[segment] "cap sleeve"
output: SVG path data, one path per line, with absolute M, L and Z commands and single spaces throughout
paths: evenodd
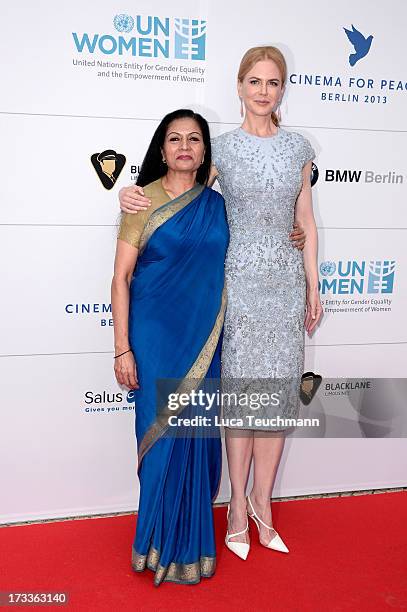
M 301 138 L 300 149 L 300 155 L 302 164 L 302 168 L 303 167 L 309 162 L 315 159 L 316 155 L 314 150 L 310 142 L 304 137 Z
M 148 215 L 143 211 L 136 214 L 122 213 L 121 221 L 117 238 L 126 242 L 132 246 L 138 249 L 141 236 L 147 221 Z
M 221 163 L 221 141 L 219 137 L 217 137 L 211 140 L 211 141 L 212 163 L 218 170 Z
M 144 193 L 146 197 L 151 199 L 151 207 L 140 211 L 135 214 L 126 213 L 122 213 L 121 221 L 117 238 L 126 242 L 136 248 L 139 248 L 140 239 L 146 225 L 152 213 L 159 207 L 170 200 L 169 196 L 162 187 L 161 179 L 159 179 L 143 187 Z

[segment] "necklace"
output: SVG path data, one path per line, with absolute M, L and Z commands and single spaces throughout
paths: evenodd
M 165 185 L 164 179 L 162 179 L 161 182 L 164 189 L 169 196 L 171 196 L 172 199 L 175 199 L 176 197 L 175 193 Z
M 176 199 L 180 194 L 175 193 L 174 191 L 167 187 L 166 182 L 163 177 L 162 179 L 161 177 L 161 183 L 164 189 L 169 196 L 171 196 L 172 199 Z

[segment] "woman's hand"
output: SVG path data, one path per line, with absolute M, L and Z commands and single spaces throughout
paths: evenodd
M 295 247 L 300 250 L 303 250 L 306 240 L 306 236 L 304 231 L 302 227 L 298 223 L 294 223 L 293 225 L 293 229 L 289 236 L 289 238 L 292 242 Z
M 311 333 L 321 318 L 323 313 L 323 310 L 320 301 L 319 291 L 318 288 L 311 290 L 307 290 L 306 308 L 305 325 L 305 329 L 310 336 Z
M 137 389 L 139 388 L 136 365 L 132 351 L 130 351 L 119 357 L 114 360 L 114 370 L 117 381 L 119 384 L 124 385 L 130 389 Z
M 123 187 L 119 192 L 119 196 L 120 206 L 121 210 L 126 213 L 135 214 L 139 211 L 146 210 L 151 204 L 151 200 L 144 196 L 144 191 L 142 187 L 136 185 L 132 185 L 127 187 Z

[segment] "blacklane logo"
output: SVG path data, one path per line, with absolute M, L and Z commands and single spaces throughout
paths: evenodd
M 352 392 L 362 390 L 367 390 L 372 388 L 373 380 L 371 379 L 352 379 L 350 380 L 334 379 L 329 382 L 325 382 L 324 387 L 324 395 L 327 396 L 338 395 L 347 396 L 351 395 Z
M 122 170 L 126 162 L 126 158 L 123 154 L 117 153 L 113 150 L 109 149 L 98 153 L 94 153 L 91 157 L 91 162 L 103 186 L 108 190 L 112 189 Z
M 301 378 L 300 397 L 301 400 L 304 405 L 309 405 L 314 397 L 322 381 L 321 375 L 314 373 L 310 371 L 303 374 Z
M 366 38 L 361 32 L 357 30 L 352 23 L 352 30 L 344 28 L 344 30 L 350 42 L 354 48 L 355 52 L 349 55 L 349 64 L 353 67 L 357 62 L 368 54 L 370 50 L 373 37 L 374 36 L 370 35 Z
M 130 167 L 130 180 L 135 181 L 137 181 L 141 168 L 141 163 L 139 164 L 131 164 Z
M 157 16 L 145 15 L 132 16 L 125 14 L 119 14 L 114 17 L 113 22 L 114 27 L 121 35 L 82 33 L 72 32 L 73 39 L 76 49 L 79 53 L 93 53 L 97 51 L 106 55 L 112 55 L 117 54 L 122 56 L 128 54 L 135 57 L 162 58 L 188 60 L 205 60 L 206 54 L 206 32 L 207 24 L 206 20 L 189 18 L 161 18 Z M 131 34 L 127 39 L 124 34 Z

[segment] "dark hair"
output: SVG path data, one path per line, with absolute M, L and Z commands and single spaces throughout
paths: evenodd
M 207 121 L 199 114 L 189 109 L 178 109 L 168 114 L 162 119 L 153 136 L 141 166 L 139 175 L 136 184 L 143 187 L 148 184 L 164 176 L 167 172 L 167 167 L 162 160 L 162 156 L 161 149 L 163 146 L 168 128 L 171 122 L 177 119 L 190 118 L 196 121 L 200 128 L 202 133 L 205 150 L 204 162 L 200 166 L 197 171 L 196 179 L 198 183 L 206 185 L 208 181 L 211 167 L 211 147 L 209 127 Z

